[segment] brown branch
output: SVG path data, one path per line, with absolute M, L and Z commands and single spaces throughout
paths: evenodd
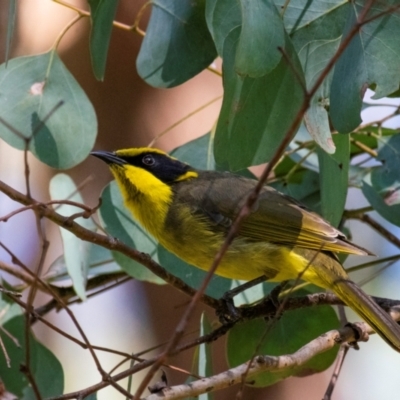
M 337 305 L 345 304 L 333 294 L 329 293 L 318 293 L 300 297 L 288 298 L 283 311 L 318 305 Z M 239 321 L 235 321 L 221 326 L 212 332 L 187 343 L 180 345 L 174 349 L 171 355 L 177 354 L 183 351 L 197 346 L 204 343 L 211 343 L 226 334 Z M 346 327 L 339 331 L 331 331 L 334 332 L 347 332 L 345 336 L 340 336 L 343 342 L 352 343 L 361 338 L 365 341 L 366 335 L 374 332 L 363 322 L 352 324 L 359 330 L 357 339 L 356 340 L 354 329 Z M 70 393 L 54 397 L 46 400 L 64 400 L 78 398 L 83 398 L 108 386 L 108 382 L 102 381 L 92 386 L 79 391 Z M 159 358 L 159 356 L 155 356 L 139 363 L 117 374 L 112 377 L 114 382 L 118 381 L 147 368 L 154 364 Z M 384 309 L 390 312 L 391 316 L 396 320 L 400 320 L 400 300 L 396 300 L 374 297 L 372 298 Z M 268 316 L 276 314 L 276 306 L 270 305 L 270 309 L 266 308 L 263 313 L 260 308 L 257 312 L 253 314 L 249 311 L 254 307 L 246 307 L 240 308 L 237 310 L 245 310 L 241 320 L 257 318 L 261 316 Z M 244 369 L 242 374 L 246 371 Z
M 331 400 L 331 398 L 339 376 L 344 360 L 347 354 L 349 349 L 349 344 L 345 343 L 340 347 L 339 352 L 336 360 L 336 364 L 333 372 L 328 386 L 324 396 L 322 400 Z
M 285 355 L 277 356 L 260 355 L 254 358 L 253 362 L 248 362 L 219 374 L 186 384 L 166 388 L 157 393 L 152 394 L 142 400 L 175 400 L 198 396 L 203 393 L 207 393 L 236 385 L 241 383 L 245 372 L 248 378 L 265 371 L 278 372 L 292 369 L 303 365 L 316 355 L 327 351 L 339 344 L 348 343 L 352 343 L 358 340 L 368 341 L 368 334 L 373 332 L 366 323 L 358 323 L 353 326 L 347 326 L 339 330 L 334 330 L 327 332 L 308 343 L 294 353 Z
M 380 224 L 375 220 L 368 215 L 366 214 L 358 214 L 360 215 L 355 215 L 350 218 L 355 219 L 356 219 L 368 224 L 370 226 L 382 236 L 398 248 L 400 249 L 400 239 L 398 238 Z
M 149 255 L 140 252 L 126 245 L 118 239 L 100 234 L 84 228 L 80 225 L 66 217 L 59 214 L 51 208 L 40 202 L 27 196 L 11 187 L 4 182 L 0 181 L 0 192 L 2 192 L 15 201 L 28 206 L 34 205 L 39 209 L 42 216 L 50 220 L 59 226 L 69 231 L 82 240 L 90 242 L 104 247 L 110 250 L 118 251 L 130 258 L 140 263 L 146 267 L 152 272 L 159 277 L 176 288 L 190 296 L 194 296 L 196 291 L 180 279 L 171 274 L 151 259 Z M 200 297 L 204 303 L 213 308 L 218 308 L 219 302 L 211 297 L 204 294 Z

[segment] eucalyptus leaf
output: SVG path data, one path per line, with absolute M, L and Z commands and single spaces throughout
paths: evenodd
M 82 300 L 86 300 L 86 285 L 89 266 L 89 260 L 91 247 L 91 243 L 83 241 L 71 232 L 65 229 L 61 229 L 61 235 L 63 243 L 65 263 L 69 274 L 72 280 L 74 289 L 76 293 Z M 53 200 L 69 200 L 78 203 L 83 204 L 83 200 L 73 180 L 67 174 L 57 174 L 50 180 L 50 195 Z M 62 215 L 69 217 L 82 212 L 82 208 L 67 204 L 63 204 L 57 207 L 57 212 Z M 78 217 L 74 221 L 86 229 L 95 231 L 96 227 L 93 221 L 89 218 Z
M 91 12 L 91 25 L 92 23 L 90 38 L 90 49 L 92 65 L 95 77 L 99 80 L 104 80 L 108 50 L 112 31 L 113 23 L 116 13 L 119 1 L 117 0 L 110 1 L 96 0 L 88 0 Z
M 206 0 L 206 21 L 219 55 L 222 56 L 224 43 L 226 38 L 233 29 L 242 25 L 242 15 L 239 1 L 225 0 Z
M 336 150 L 332 136 L 330 128 L 329 123 L 328 113 L 325 107 L 321 102 L 317 101 L 315 96 L 314 96 L 311 104 L 304 117 L 304 121 L 308 131 L 318 145 L 325 151 L 329 154 L 333 154 Z
M 321 210 L 322 216 L 334 226 L 338 226 L 341 220 L 344 209 L 347 196 L 349 177 L 350 147 L 349 136 L 336 134 L 332 136 L 336 147 L 336 152 L 330 155 L 320 149 L 318 151 L 320 170 L 321 204 Z
M 360 112 L 362 107 L 362 101 L 365 90 L 373 84 L 375 88 L 375 99 L 381 98 L 394 92 L 399 88 L 400 78 L 400 71 L 397 67 L 400 63 L 400 28 L 397 12 L 385 14 L 364 25 L 353 38 L 336 64 L 332 81 L 330 100 L 330 113 L 333 125 L 340 133 L 348 133 L 355 129 L 361 122 Z M 365 0 L 359 0 L 350 3 L 348 20 L 343 35 L 344 40 L 360 17 L 366 4 Z M 376 1 L 371 9 L 366 18 L 370 18 L 383 12 L 399 2 L 396 0 L 389 0 L 381 3 Z
M 193 140 L 192 140 L 173 150 L 170 154 L 181 161 L 185 162 L 197 169 L 206 170 L 217 170 L 222 171 L 227 170 L 223 166 L 217 165 L 214 158 L 214 154 L 213 150 L 214 146 L 214 139 L 210 132 L 198 138 Z M 247 169 L 237 171 L 237 174 L 252 179 L 257 179 L 252 172 Z
M 235 72 L 236 44 L 240 35 L 240 28 L 235 28 L 229 35 L 225 41 L 223 62 L 224 86 L 224 97 L 215 135 L 214 150 L 215 158 L 217 163 L 234 171 L 269 161 L 277 149 L 299 110 L 303 99 L 303 92 L 298 79 L 302 79 L 301 67 L 288 36 L 285 40 L 285 50 L 292 63 L 289 67 L 287 60 L 282 60 L 272 72 L 260 78 L 239 77 Z M 294 75 L 293 68 L 297 71 L 299 75 Z
M 293 35 L 293 43 L 297 51 L 304 71 L 308 91 L 315 85 L 321 74 L 326 67 L 328 62 L 334 55 L 340 43 L 347 14 L 347 6 L 341 5 L 328 10 L 309 22 L 310 23 L 301 28 L 299 26 Z M 331 70 L 324 79 L 311 100 L 311 104 L 305 115 L 304 121 L 308 131 L 319 146 L 327 152 L 331 154 L 336 150 L 332 138 L 328 115 L 329 105 L 330 85 L 334 71 Z M 315 7 L 321 6 L 321 2 L 313 2 Z
M 97 121 L 93 107 L 86 95 L 55 52 L 51 51 L 40 55 L 16 58 L 9 61 L 7 67 L 4 63 L 0 67 L 0 117 L 21 134 L 19 136 L 0 123 L 0 138 L 4 139 L 9 145 L 18 149 L 25 149 L 26 143 L 29 142 L 28 149 L 41 161 L 52 167 L 62 169 L 70 168 L 80 163 L 86 158 L 93 146 L 97 133 Z M 63 102 L 62 106 L 55 110 L 50 116 L 49 112 L 61 101 Z
M 314 22 L 319 21 L 325 17 L 329 20 L 331 15 L 335 15 L 336 10 L 346 7 L 349 3 L 345 0 L 329 0 L 325 1 L 315 0 L 309 0 L 306 2 L 303 0 L 292 0 L 288 2 L 285 0 L 275 0 L 275 3 L 279 11 L 284 12 L 283 19 L 286 29 L 290 34 L 303 29 L 308 29 Z M 326 29 L 327 34 L 330 29 Z
M 258 78 L 267 74 L 276 68 L 282 56 L 278 49 L 285 46 L 285 39 L 283 23 L 281 18 L 272 0 L 239 0 L 242 17 L 240 37 L 237 46 L 235 60 L 235 70 L 239 76 L 247 77 Z
M 152 10 L 148 27 L 137 60 L 137 69 L 140 76 L 149 84 L 156 87 L 171 87 L 179 85 L 196 75 L 212 63 L 217 56 L 216 50 L 205 20 L 205 0 L 153 0 L 152 5 Z
M 282 176 L 276 181 L 271 183 L 270 185 L 280 192 L 288 195 L 299 201 L 311 209 L 317 212 L 320 212 L 320 204 L 321 200 L 320 195 L 320 186 L 319 175 L 317 172 L 301 168 L 297 168 L 294 173 L 290 174 L 289 178 Z
M 294 138 L 287 148 L 291 151 L 289 157 L 297 163 L 300 162 L 303 167 L 316 172 L 319 173 L 319 163 L 317 153 L 315 150 L 316 146 L 311 143 L 311 138 L 305 124 L 301 124 Z
M 400 204 L 400 176 L 399 172 L 400 158 L 400 135 L 399 134 L 389 137 L 380 139 L 379 144 L 378 156 L 377 159 L 383 164 L 379 167 L 373 168 L 371 172 L 371 181 L 374 188 L 383 198 L 386 204 L 390 206 L 396 204 Z
M 365 177 L 362 186 L 363 193 L 374 209 L 376 211 L 387 220 L 395 225 L 400 226 L 400 181 L 399 174 L 400 152 L 400 134 L 379 139 L 378 159 L 383 165 L 373 168 L 370 174 Z
M 190 164 L 194 168 L 205 170 L 213 170 L 216 168 L 213 151 L 213 139 L 212 134 L 208 133 L 203 135 L 196 139 L 192 140 L 177 148 L 171 151 L 170 155 L 178 159 L 183 162 Z
M 388 205 L 385 201 L 384 196 L 376 191 L 371 182 L 371 175 L 367 175 L 364 179 L 362 183 L 362 191 L 364 195 L 373 208 L 384 218 L 395 225 L 400 226 L 400 204 Z
M 21 370 L 21 366 L 25 364 L 26 360 L 26 350 L 25 333 L 26 325 L 24 316 L 20 315 L 10 320 L 3 326 L 4 330 L 17 340 L 21 347 L 17 347 L 8 335 L 2 335 L 2 341 L 11 360 L 11 368 L 7 367 L 4 361 L 0 362 L 0 375 L 5 388 L 20 399 L 35 399 L 36 397 L 26 374 Z M 64 379 L 63 369 L 58 359 L 29 332 L 30 352 L 29 360 L 30 360 L 29 370 L 36 384 L 42 398 L 45 398 L 63 395 Z
M 210 343 L 201 343 L 195 350 L 192 363 L 192 368 L 191 370 L 193 377 L 189 377 L 189 379 L 185 382 L 188 384 L 195 380 L 194 376 L 208 377 L 213 375 L 212 355 Z M 205 313 L 202 313 L 200 320 L 200 330 L 199 335 L 200 337 L 210 333 L 212 330 L 212 326 Z M 214 397 L 212 392 L 207 392 L 195 397 L 189 397 L 188 400 L 212 400 Z
M 11 48 L 12 40 L 14 32 L 16 17 L 17 13 L 16 11 L 17 5 L 17 1 L 15 0 L 9 0 L 9 4 L 7 20 L 7 27 L 6 48 L 5 59 L 6 65 L 7 65 Z
M 88 278 L 94 277 L 102 275 L 106 275 L 121 271 L 120 267 L 114 260 L 111 251 L 100 246 L 92 244 L 90 248 Z M 64 255 L 57 257 L 50 266 L 47 272 L 43 278 L 47 282 L 57 285 L 57 286 L 68 287 L 72 286 L 72 282 L 68 273 L 68 270 Z
M 17 316 L 22 316 L 23 312 L 20 306 L 13 301 L 10 297 L 2 292 L 0 292 L 0 311 L 1 309 L 0 318 L 0 326 L 4 326 L 7 322 Z M 10 291 L 15 292 L 15 289 L 10 285 L 2 278 L 1 281 L 1 286 L 5 289 Z

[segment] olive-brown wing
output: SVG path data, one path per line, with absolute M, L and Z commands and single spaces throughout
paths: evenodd
M 244 219 L 241 225 L 239 234 L 250 239 L 260 241 L 266 241 L 286 246 L 363 255 L 371 254 L 366 250 L 347 241 L 344 235 L 317 214 L 308 210 L 294 199 L 279 192 L 272 188 L 265 186 L 262 190 L 249 216 Z M 190 204 L 194 213 L 201 214 L 220 230 L 227 231 L 237 216 L 247 197 L 258 182 L 228 173 L 202 171 L 196 180 L 180 184 L 180 188 L 177 192 L 180 201 Z

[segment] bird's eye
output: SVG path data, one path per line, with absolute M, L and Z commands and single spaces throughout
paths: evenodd
M 146 166 L 151 166 L 155 164 L 155 162 L 154 158 L 150 155 L 145 155 L 142 160 L 143 164 L 148 165 Z

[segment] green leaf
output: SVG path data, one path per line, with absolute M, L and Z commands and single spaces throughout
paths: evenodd
M 273 356 L 291 354 L 312 340 L 325 332 L 339 327 L 339 322 L 335 312 L 331 306 L 321 306 L 317 307 L 286 312 L 269 327 L 263 318 L 236 325 L 228 334 L 227 343 L 227 353 L 228 363 L 231 368 L 250 360 L 255 355 L 269 355 Z M 269 386 L 290 376 L 306 376 L 326 370 L 335 360 L 339 345 L 334 348 L 313 358 L 303 366 L 296 367 L 285 371 L 266 372 L 255 375 L 250 378 L 252 386 L 261 387 Z
M 278 9 L 283 11 L 283 7 L 287 6 L 287 7 L 284 13 L 284 23 L 286 30 L 292 34 L 297 31 L 311 27 L 313 23 L 319 21 L 325 17 L 329 17 L 343 6 L 346 7 L 348 3 L 346 0 L 329 0 L 325 1 L 315 0 L 310 0 L 306 2 L 303 0 L 292 0 L 288 2 L 285 0 L 275 0 L 275 3 Z M 326 33 L 328 33 L 330 29 L 325 29 Z M 321 27 L 323 30 L 323 23 Z
M 214 144 L 213 136 L 209 133 L 206 134 L 183 145 L 173 150 L 170 154 L 181 161 L 185 162 L 195 168 L 203 170 L 213 170 L 224 171 L 229 168 L 224 168 L 224 166 L 216 165 L 213 152 Z M 247 169 L 237 171 L 237 174 L 252 179 L 257 179 L 252 172 Z
M 315 148 L 316 147 L 313 143 L 309 143 L 311 138 L 309 133 L 306 128 L 304 124 L 301 124 L 293 140 L 289 145 L 289 150 L 296 151 L 291 153 L 289 156 L 295 163 L 301 162 L 301 165 L 306 168 L 319 173 L 319 164 L 318 157 L 316 153 Z M 297 148 L 301 145 L 306 145 L 302 148 Z
M 15 0 L 9 0 L 9 5 L 7 21 L 7 29 L 6 46 L 5 61 L 6 65 L 7 65 L 9 58 L 9 57 L 12 41 L 15 26 L 16 16 L 16 9 L 17 1 Z
M 17 339 L 22 348 L 18 347 L 7 335 L 2 335 L 2 340 L 9 356 L 11 360 L 11 368 L 7 368 L 6 363 L 2 360 L 0 363 L 0 375 L 7 390 L 21 399 L 37 399 L 25 375 L 21 370 L 21 365 L 25 365 L 25 353 L 26 349 L 25 340 L 25 318 L 22 316 L 18 316 L 7 322 L 3 327 L 13 338 Z M 64 381 L 63 370 L 61 365 L 57 358 L 30 333 L 29 335 L 30 345 L 30 370 L 37 385 L 42 398 L 58 396 L 63 394 Z
M 378 156 L 377 158 L 382 164 L 382 166 L 372 169 L 371 174 L 371 181 L 374 188 L 382 197 L 385 203 L 389 206 L 397 204 L 400 204 L 400 177 L 399 173 L 400 159 L 400 134 L 399 134 L 386 138 L 380 139 L 379 144 Z
M 337 149 L 335 153 L 331 155 L 320 149 L 318 151 L 320 170 L 321 202 L 321 210 L 322 216 L 334 226 L 338 226 L 341 220 L 346 201 L 349 177 L 350 147 L 349 136 L 336 134 L 333 139 Z
M 400 153 L 400 134 L 384 138 L 380 138 L 378 154 L 377 158 L 383 165 L 373 168 L 370 175 L 365 177 L 362 186 L 363 193 L 375 210 L 386 219 L 395 225 L 400 226 L 400 179 L 399 175 Z
M 297 76 L 293 74 L 293 67 L 297 70 L 300 77 L 302 76 L 301 67 L 290 41 L 286 36 L 285 49 L 291 63 L 291 67 L 284 58 L 272 72 L 260 78 L 241 78 L 235 73 L 234 66 L 236 44 L 240 34 L 240 28 L 235 28 L 229 35 L 225 42 L 224 51 L 223 73 L 224 77 L 224 98 L 217 126 L 214 147 L 215 158 L 217 163 L 235 171 L 249 166 L 267 162 L 273 155 L 278 147 L 300 108 L 303 98 L 303 92 Z
M 5 294 L 1 292 L 0 295 L 0 311 L 1 309 L 0 318 L 0 326 L 4 326 L 7 322 L 15 317 L 23 314 L 21 307 L 12 300 Z M 10 285 L 2 278 L 1 283 L 2 287 L 13 292 L 15 291 L 14 287 Z M 0 366 L 2 362 L 0 360 Z M 1 360 L 1 354 L 0 359 Z
M 86 285 L 89 266 L 89 259 L 91 243 L 83 241 L 71 232 L 61 228 L 61 234 L 64 250 L 64 256 L 68 272 L 72 280 L 74 289 L 76 293 L 82 300 L 86 300 Z M 68 200 L 83 204 L 83 200 L 73 180 L 67 174 L 57 174 L 50 180 L 50 195 L 53 200 Z M 57 212 L 62 215 L 68 217 L 82 212 L 82 208 L 79 208 L 72 205 L 63 204 L 57 208 Z M 90 218 L 86 219 L 82 217 L 73 220 L 85 228 L 91 230 L 95 230 L 95 224 Z
M 313 87 L 329 61 L 334 55 L 339 45 L 347 14 L 347 6 L 343 5 L 327 10 L 317 18 L 312 20 L 305 26 L 296 30 L 293 36 L 293 43 L 298 53 L 300 61 L 303 67 L 307 86 L 309 90 Z M 330 154 L 334 153 L 335 147 L 332 138 L 328 115 L 329 103 L 330 85 L 333 74 L 332 70 L 325 78 L 322 84 L 317 90 L 311 101 L 310 106 L 305 115 L 304 121 L 308 131 L 318 145 Z M 312 9 L 322 5 L 314 1 Z
M 212 358 L 211 347 L 209 343 L 203 343 L 196 347 L 195 352 L 193 358 L 191 371 L 193 375 L 198 376 L 204 377 L 208 377 L 213 375 L 213 371 Z M 200 337 L 210 333 L 212 330 L 212 326 L 207 318 L 206 314 L 202 313 L 200 321 L 200 330 L 199 335 Z M 189 397 L 188 400 L 211 400 L 214 398 L 213 393 L 209 392 L 210 393 L 204 393 L 199 396 L 193 397 Z M 188 384 L 197 379 L 190 377 L 186 382 Z
M 114 180 L 104 188 L 101 196 L 102 200 L 102 204 L 99 210 L 103 225 L 106 231 L 123 242 L 127 245 L 142 252 L 149 254 L 155 261 L 158 261 L 157 254 L 157 242 L 142 229 L 133 219 L 130 212 L 125 206 L 119 188 Z M 112 252 L 113 256 L 115 260 L 127 274 L 136 279 L 159 284 L 165 283 L 163 280 L 155 275 L 145 267 L 137 262 L 118 252 Z
M 222 56 L 225 39 L 234 28 L 241 26 L 242 20 L 240 5 L 239 1 L 225 0 L 206 0 L 206 19 L 208 27 L 213 39 L 219 55 Z
M 387 220 L 395 225 L 400 226 L 400 204 L 388 205 L 385 201 L 383 196 L 375 190 L 371 183 L 371 175 L 367 175 L 364 179 L 362 183 L 362 191 L 364 195 L 375 211 L 379 213 L 383 217 Z
M 78 164 L 86 158 L 93 146 L 97 133 L 97 121 L 93 107 L 83 91 L 55 52 L 49 52 L 41 55 L 16 58 L 9 61 L 7 67 L 3 63 L 0 67 L 0 117 L 22 134 L 25 140 L 0 123 L 0 137 L 10 145 L 18 149 L 24 149 L 26 140 L 30 140 L 29 149 L 37 158 L 51 167 L 63 169 L 70 168 Z M 64 104 L 49 116 L 49 112 L 62 100 Z
M 197 169 L 208 170 L 215 170 L 215 163 L 213 151 L 213 139 L 211 134 L 208 133 L 198 138 L 193 140 L 192 140 L 177 148 L 170 152 L 170 155 L 178 159 L 183 162 L 187 163 L 193 167 Z
M 378 99 L 390 94 L 398 89 L 400 80 L 400 71 L 397 67 L 400 63 L 400 26 L 397 13 L 388 13 L 363 26 L 354 37 L 336 64 L 331 87 L 330 106 L 330 113 L 333 125 L 340 133 L 349 133 L 361 123 L 360 113 L 362 106 L 363 95 L 368 86 L 376 85 L 374 98 Z M 345 38 L 357 21 L 365 5 L 365 1 L 360 0 L 350 4 L 349 15 L 343 38 Z M 367 16 L 368 19 L 386 10 L 391 6 L 397 4 L 398 0 L 389 0 L 381 3 L 377 1 Z
M 91 22 L 92 24 L 90 38 L 90 49 L 92 65 L 95 77 L 99 80 L 103 81 L 105 73 L 108 50 L 112 31 L 113 23 L 116 13 L 119 1 L 117 0 L 88 0 L 91 12 Z
M 156 87 L 172 87 L 181 84 L 194 76 L 211 64 L 217 55 L 213 41 L 207 27 L 205 19 L 205 0 L 153 0 L 152 5 L 152 12 L 146 33 L 137 60 L 137 69 L 140 76 L 149 84 Z
M 272 0 L 240 0 L 242 19 L 241 31 L 236 51 L 235 65 L 235 69 L 238 74 L 245 77 L 259 78 L 269 73 L 276 68 L 282 56 L 278 49 L 284 47 L 285 43 L 284 29 L 282 20 Z
M 120 272 L 122 270 L 114 260 L 113 256 L 110 250 L 100 246 L 92 244 L 90 248 L 88 278 Z M 50 266 L 47 272 L 43 278 L 49 283 L 64 287 L 70 287 L 72 284 L 68 271 L 64 255 L 60 255 Z
M 316 172 L 302 168 L 298 168 L 294 173 L 290 175 L 289 180 L 285 177 L 280 178 L 279 180 L 270 184 L 273 187 L 277 190 L 296 199 L 301 202 L 309 208 L 320 213 L 320 191 L 319 174 Z
M 304 122 L 307 129 L 310 134 L 318 145 L 326 152 L 330 154 L 334 153 L 336 149 L 334 145 L 330 128 L 329 123 L 328 113 L 325 107 L 324 103 L 316 99 L 316 96 L 313 96 L 310 106 L 304 116 Z

